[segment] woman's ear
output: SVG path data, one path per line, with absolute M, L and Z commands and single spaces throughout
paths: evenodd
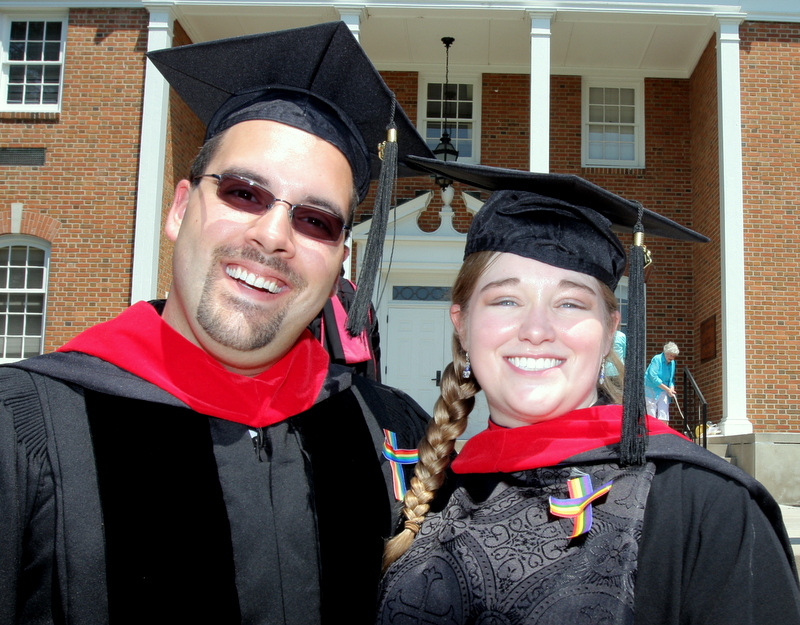
M 450 308 L 450 317 L 461 344 L 463 351 L 469 351 L 469 346 L 468 334 L 466 326 L 466 315 L 462 311 L 461 306 L 457 304 L 453 304 Z

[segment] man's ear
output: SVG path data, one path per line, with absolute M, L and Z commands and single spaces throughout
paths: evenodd
M 191 183 L 186 179 L 182 179 L 176 186 L 172 204 L 167 216 L 165 224 L 165 233 L 168 239 L 174 242 L 176 241 L 188 205 L 188 201 L 191 190 Z
M 450 317 L 463 349 L 468 352 L 469 350 L 469 342 L 466 329 L 466 315 L 462 313 L 461 306 L 457 304 L 453 304 L 450 308 Z

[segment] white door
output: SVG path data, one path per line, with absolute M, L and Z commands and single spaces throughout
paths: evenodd
M 404 307 L 390 305 L 384 327 L 380 327 L 381 337 L 387 337 L 385 351 L 382 357 L 384 368 L 383 380 L 385 384 L 401 389 L 413 397 L 428 413 L 432 412 L 434 404 L 439 395 L 439 380 L 446 364 L 451 363 L 451 340 L 453 329 L 449 316 L 449 303 L 445 306 L 429 305 Z

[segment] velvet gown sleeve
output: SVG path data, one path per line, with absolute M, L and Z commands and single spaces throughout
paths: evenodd
M 783 528 L 775 529 L 746 489 L 736 482 L 719 474 L 690 464 L 673 461 L 659 461 L 646 506 L 635 593 L 636 625 L 788 625 L 800 623 L 800 595 L 796 576 L 788 560 L 779 535 Z

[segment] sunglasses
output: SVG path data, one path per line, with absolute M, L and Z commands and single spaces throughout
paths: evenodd
M 193 184 L 198 183 L 201 178 L 213 178 L 217 184 L 216 194 L 219 199 L 236 210 L 259 216 L 263 215 L 271 209 L 276 202 L 288 204 L 290 221 L 293 229 L 303 236 L 326 243 L 337 243 L 341 238 L 344 231 L 351 228 L 338 215 L 320 208 L 302 204 L 290 204 L 288 201 L 276 198 L 274 194 L 253 181 L 233 174 L 202 174 L 192 179 Z

